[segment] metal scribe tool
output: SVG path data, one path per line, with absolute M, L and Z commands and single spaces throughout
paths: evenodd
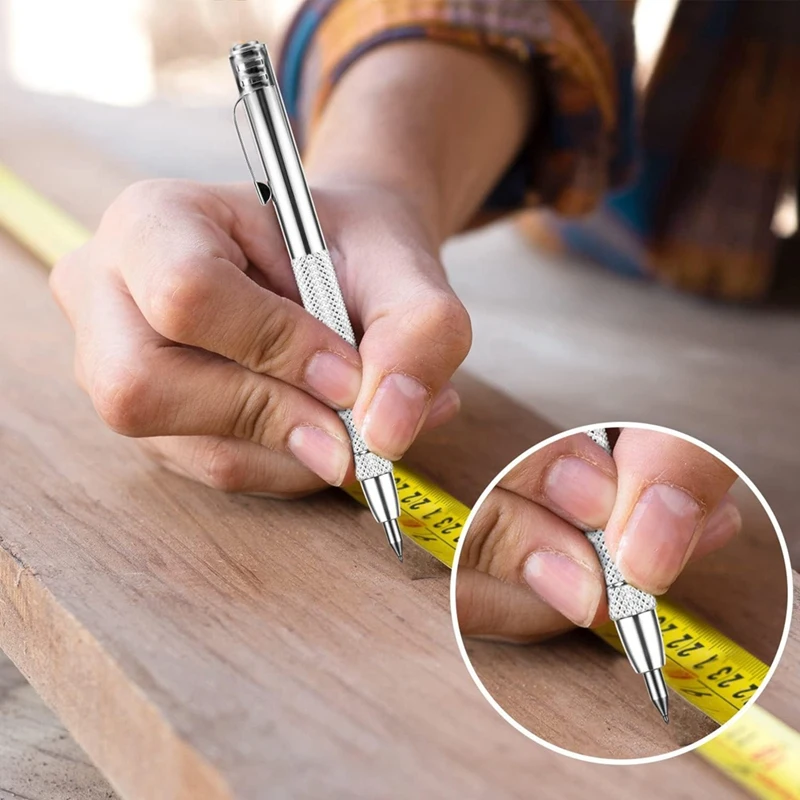
M 649 696 L 665 721 L 669 723 L 668 697 L 666 685 L 661 671 L 666 662 L 664 645 L 656 611 L 656 600 L 654 596 L 628 585 L 612 560 L 604 542 L 604 530 L 594 530 L 586 534 L 596 552 L 604 574 L 610 619 L 614 622 L 624 649 L 634 670 L 643 675 Z M 589 437 L 610 454 L 611 448 L 605 428 L 597 428 L 586 432 Z
M 303 305 L 307 311 L 355 347 L 356 341 L 330 255 L 327 249 L 267 49 L 262 43 L 253 41 L 231 47 L 229 58 L 240 95 L 234 108 L 234 122 L 261 204 L 266 205 L 271 198 L 284 237 Z M 401 561 L 403 552 L 401 532 L 396 521 L 401 513 L 391 462 L 370 452 L 354 425 L 350 409 L 338 412 L 347 430 L 352 445 L 356 473 L 373 516 L 383 526 L 390 545 Z M 257 181 L 236 121 L 236 110 L 241 101 L 245 107 L 259 160 L 265 174 L 265 181 Z

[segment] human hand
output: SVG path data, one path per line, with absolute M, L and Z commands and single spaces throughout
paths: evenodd
M 562 632 L 573 625 L 593 627 L 607 620 L 605 583 L 595 551 L 582 532 L 604 527 L 607 547 L 627 582 L 654 595 L 666 592 L 688 562 L 722 547 L 741 529 L 741 517 L 728 491 L 737 475 L 708 451 L 675 436 L 646 429 L 630 428 L 622 430 L 611 457 L 583 433 L 563 438 L 535 452 L 506 474 L 485 499 L 464 537 L 456 581 L 457 620 L 462 634 L 515 641 L 535 641 Z
M 449 287 L 438 257 L 438 246 L 400 195 L 363 183 L 345 187 L 315 187 L 315 201 L 355 330 L 363 335 L 359 353 L 301 307 L 284 242 L 273 212 L 260 206 L 250 186 L 212 186 L 179 181 L 150 181 L 131 186 L 110 206 L 90 243 L 58 262 L 50 286 L 76 333 L 75 374 L 103 419 L 114 431 L 145 440 L 151 453 L 174 471 L 223 490 L 294 496 L 353 479 L 352 455 L 346 431 L 333 408 L 354 408 L 355 422 L 371 450 L 394 460 L 404 453 L 423 425 L 439 425 L 457 413 L 460 399 L 448 380 L 470 347 L 470 326 L 466 312 Z

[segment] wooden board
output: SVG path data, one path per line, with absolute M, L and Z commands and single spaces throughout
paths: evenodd
M 608 758 L 640 758 L 671 751 L 695 742 L 718 727 L 712 720 L 697 714 L 687 701 L 672 693 L 670 701 L 670 725 L 655 728 L 649 723 L 660 718 L 648 699 L 641 678 L 631 671 L 626 660 L 583 630 L 550 642 L 526 647 L 466 638 L 465 645 L 474 669 L 489 693 L 510 716 L 528 730 L 552 744 L 585 755 Z M 779 540 L 763 507 L 746 485 L 739 481 L 733 488 L 743 515 L 743 533 L 722 551 L 689 565 L 670 591 L 669 597 L 700 616 L 769 665 L 773 662 L 784 631 L 787 609 L 786 568 Z M 567 673 L 562 672 L 563 664 L 570 665 Z
M 116 795 L 53 714 L 44 705 L 33 689 L 7 658 L 0 653 L 0 800 L 15 800 L 22 798 L 41 800 L 113 800 Z
M 104 430 L 70 378 L 70 334 L 46 292 L 44 275 L 17 247 L 0 240 L 0 335 L 13 345 L 0 353 L 0 449 L 0 643 L 123 797 L 136 799 L 301 797 L 530 796 L 531 786 L 546 787 L 564 798 L 582 798 L 604 786 L 616 797 L 656 796 L 660 786 L 667 797 L 745 797 L 707 765 L 693 757 L 632 770 L 576 763 L 545 751 L 513 731 L 485 704 L 460 663 L 449 619 L 446 574 L 416 569 L 416 581 L 397 567 L 368 514 L 334 492 L 296 505 L 221 495 L 163 473 L 141 456 L 134 445 Z M 415 452 L 413 461 L 467 503 L 511 457 L 551 428 L 530 412 L 474 380 L 464 379 L 465 413 L 456 425 L 427 439 Z M 0 156 L 90 224 L 123 181 L 95 153 L 34 127 L 5 125 L 0 142 Z M 48 142 L 32 160 L 28 144 L 38 136 Z
M 43 289 L 44 277 L 4 243 L 0 245 L 2 296 L 7 298 L 13 277 L 15 303 L 2 303 L 0 336 L 27 329 L 28 335 L 0 364 L 6 389 L 0 404 L 3 449 L 0 572 L 1 644 L 124 797 L 157 800 L 162 797 L 258 798 L 264 785 L 273 785 L 278 795 L 347 796 L 354 790 L 371 797 L 391 786 L 398 792 L 438 796 L 446 789 L 474 797 L 494 789 L 519 792 L 533 779 L 532 764 L 551 758 L 507 727 L 480 697 L 459 660 L 449 620 L 446 575 L 412 581 L 396 565 L 368 514 L 339 493 L 293 504 L 222 495 L 168 475 L 148 463 L 132 444 L 104 430 L 70 382 L 65 330 Z M 441 434 L 421 448 L 417 459 L 452 491 L 470 501 L 496 468 L 489 457 L 499 450 L 474 442 L 471 447 L 451 428 L 461 470 L 449 478 Z M 463 423 L 475 414 L 488 432 L 502 419 L 507 430 L 520 411 L 475 385 Z M 555 768 L 574 774 L 574 765 L 559 761 Z

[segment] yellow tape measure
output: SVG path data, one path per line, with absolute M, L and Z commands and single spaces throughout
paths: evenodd
M 750 791 L 753 796 L 767 800 L 795 800 L 800 797 L 800 734 L 755 704 L 745 710 L 732 726 L 710 741 L 698 748 L 698 753 L 735 781 Z
M 459 538 L 469 513 L 469 508 L 427 479 L 411 470 L 401 462 L 395 464 L 394 470 L 401 510 L 401 515 L 398 524 L 404 534 L 448 567 L 452 568 Z M 364 506 L 366 501 L 358 483 L 344 489 Z
M 726 722 L 747 703 L 767 674 L 767 666 L 698 618 L 663 599 L 657 605 L 668 658 L 664 676 L 671 688 L 718 723 Z M 736 724 L 697 750 L 703 757 L 763 800 L 800 800 L 800 735 L 757 706 L 749 707 Z M 89 239 L 90 232 L 0 165 L 0 225 L 48 266 Z M 394 466 L 402 512 L 399 524 L 403 533 L 447 566 L 452 567 L 457 545 L 470 509 L 430 481 L 400 463 Z M 593 631 L 621 651 L 621 647 L 612 624 Z M 345 489 L 364 504 L 359 486 Z
M 90 232 L 0 164 L 0 224 L 16 239 L 28 249 L 48 267 L 52 267 L 59 258 L 77 248 L 88 240 Z
M 724 724 L 746 705 L 766 677 L 769 667 L 700 619 L 675 605 L 666 598 L 658 598 L 657 610 L 667 658 L 663 672 L 665 679 L 671 688 L 719 724 Z M 622 653 L 625 653 L 613 622 L 597 628 L 594 632 Z

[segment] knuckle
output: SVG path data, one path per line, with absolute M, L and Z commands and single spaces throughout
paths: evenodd
M 206 194 L 202 185 L 187 180 L 163 178 L 138 181 L 131 184 L 122 191 L 107 209 L 101 222 L 101 229 L 108 225 L 115 226 L 118 222 L 124 230 L 145 233 L 152 227 L 161 223 L 165 209 L 174 212 L 176 207 L 187 209 L 196 208 Z
M 91 398 L 98 414 L 108 427 L 120 434 L 134 437 L 146 435 L 147 421 L 151 416 L 153 391 L 145 369 L 132 368 L 126 365 L 116 364 L 100 368 L 95 374 L 91 389 Z
M 481 507 L 464 541 L 461 563 L 466 566 L 488 574 L 496 575 L 496 561 L 500 542 L 509 529 L 509 521 L 507 517 L 504 504 L 500 502 L 494 502 L 491 494 Z
M 225 492 L 232 493 L 241 492 L 246 488 L 247 474 L 246 465 L 238 450 L 237 443 L 224 439 L 211 443 L 199 459 L 199 466 L 203 482 L 212 488 Z
M 427 298 L 419 313 L 423 316 L 422 325 L 429 331 L 433 332 L 440 347 L 444 347 L 450 356 L 457 358 L 460 363 L 469 351 L 472 339 L 472 331 L 470 317 L 465 307 L 457 297 L 449 292 L 440 291 Z
M 192 344 L 204 310 L 213 301 L 214 291 L 213 277 L 201 258 L 186 257 L 170 264 L 166 273 L 151 291 L 148 302 L 151 323 L 156 331 L 167 338 L 180 343 Z
M 49 289 L 61 309 L 66 313 L 71 305 L 71 297 L 76 293 L 70 290 L 70 286 L 74 281 L 74 276 L 80 262 L 84 261 L 87 257 L 86 244 L 76 250 L 61 257 L 52 268 L 48 279 Z
M 286 298 L 278 297 L 277 302 L 272 311 L 263 318 L 253 339 L 245 364 L 251 370 L 258 373 L 284 373 L 294 362 L 293 353 L 298 341 L 298 322 L 292 301 Z
M 127 214 L 132 210 L 140 211 L 144 208 L 148 209 L 157 201 L 180 185 L 179 181 L 167 179 L 148 179 L 135 182 L 127 186 L 117 197 L 108 210 L 107 214 L 113 217 L 118 213 Z
M 170 181 L 154 179 L 139 181 L 129 185 L 116 197 L 103 214 L 98 230 L 98 235 L 111 234 L 117 238 L 121 232 L 143 239 L 144 231 L 150 224 L 156 209 L 162 204 L 164 196 L 170 193 Z
M 232 423 L 232 435 L 236 438 L 255 442 L 270 448 L 270 442 L 276 439 L 274 432 L 282 429 L 285 425 L 285 410 L 276 390 L 272 387 L 261 387 L 255 391 L 248 385 L 240 394 L 240 399 L 234 405 L 234 413 Z

